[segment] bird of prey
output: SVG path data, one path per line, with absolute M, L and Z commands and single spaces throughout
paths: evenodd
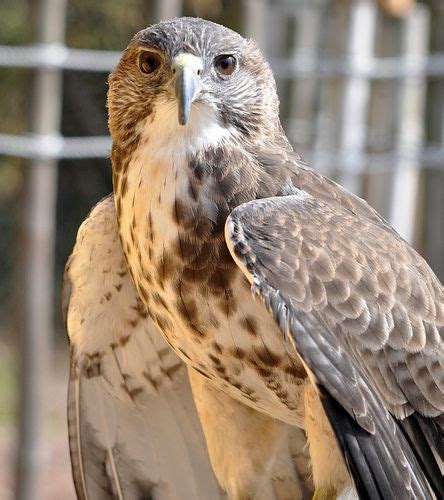
M 212 474 L 205 469 L 205 485 L 196 480 L 198 467 L 208 467 L 183 368 L 175 354 L 185 363 L 214 474 L 230 498 L 302 498 L 309 493 L 295 456 L 303 454 L 303 441 L 294 431 L 302 428 L 307 440 L 315 498 L 411 499 L 443 497 L 442 463 L 444 455 L 444 290 L 426 262 L 365 202 L 306 166 L 290 145 L 280 125 L 275 82 L 270 68 L 255 43 L 218 24 L 194 18 L 180 18 L 154 25 L 136 34 L 109 78 L 108 101 L 112 151 L 114 199 L 100 203 L 82 227 L 67 269 L 65 300 L 72 353 L 70 420 L 72 460 L 78 490 L 86 491 L 88 481 L 102 487 L 93 470 L 94 461 L 106 486 L 119 498 L 140 498 L 166 483 L 173 493 L 167 498 L 219 498 Z

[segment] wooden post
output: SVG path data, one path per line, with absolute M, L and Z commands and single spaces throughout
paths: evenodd
M 57 170 L 57 162 L 52 159 L 35 159 L 25 169 L 25 185 L 23 203 L 24 220 L 23 225 L 24 237 L 22 255 L 22 320 L 20 357 L 21 361 L 21 390 L 16 499 L 21 500 L 41 499 L 41 470 L 45 455 L 43 428 L 45 409 L 45 396 L 51 359 L 54 276 L 53 272 L 54 254 Z M 62 99 L 62 75 L 60 70 L 46 68 L 36 70 L 33 91 L 31 125 L 32 132 L 36 134 L 57 135 L 59 131 Z M 36 6 L 36 30 L 38 41 L 43 44 L 60 44 L 64 41 L 66 0 L 40 0 Z
M 267 54 L 267 45 L 266 43 L 267 39 L 266 35 L 267 15 L 269 12 L 268 0 L 243 0 L 243 11 L 242 15 L 243 31 L 243 35 L 254 39 L 262 50 L 264 54 Z
M 156 21 L 166 20 L 181 16 L 182 12 L 183 2 L 182 0 L 156 0 Z
M 290 140 L 298 152 L 304 155 L 314 147 L 314 136 L 316 97 L 319 93 L 318 79 L 315 75 L 311 74 L 292 81 L 290 92 L 290 123 L 287 131 Z M 294 41 L 293 57 L 303 60 L 309 65 L 314 65 L 318 57 L 319 36 L 321 24 L 321 7 L 319 2 L 303 2 L 298 9 L 296 17 L 297 27 L 293 35 Z
M 393 178 L 393 187 L 390 206 L 389 217 L 390 222 L 403 238 L 412 243 L 414 238 L 415 216 L 418 192 L 419 172 L 419 157 L 421 152 L 423 137 L 423 121 L 425 101 L 426 85 L 425 75 L 409 76 L 401 80 L 399 92 L 399 110 L 398 121 L 399 125 L 396 142 L 397 161 Z M 429 25 L 429 13 L 427 5 L 418 4 L 409 16 L 405 18 L 403 34 L 403 52 L 402 57 L 405 63 L 414 63 L 418 60 L 424 61 L 428 51 Z
M 374 83 L 372 91 L 372 99 L 369 112 L 368 128 L 377 131 L 369 141 L 369 153 L 380 153 L 382 149 L 387 155 L 392 150 L 395 140 L 395 133 L 393 123 L 396 119 L 398 107 L 397 99 L 400 81 L 391 79 L 377 79 Z M 372 164 L 366 176 L 366 190 L 364 197 L 382 216 L 388 219 L 393 171 L 377 164 Z M 400 22 L 396 22 L 382 14 L 379 19 L 380 26 L 375 49 L 381 57 L 388 56 L 393 57 L 400 52 L 401 27 Z
M 350 11 L 350 16 L 346 58 L 348 63 L 349 75 L 346 79 L 344 84 L 340 122 L 339 153 L 339 163 L 342 170 L 338 177 L 339 183 L 349 190 L 359 195 L 361 191 L 361 180 L 360 169 L 362 165 L 366 142 L 367 118 L 367 107 L 370 90 L 370 83 L 368 78 L 359 73 L 367 61 L 372 59 L 376 28 L 377 8 L 373 0 L 352 0 L 349 5 Z
M 331 153 L 339 148 L 338 143 L 339 127 L 338 123 L 341 112 L 337 97 L 344 88 L 338 78 L 328 78 L 320 73 L 319 88 L 317 99 L 313 144 L 313 150 L 310 159 L 310 164 L 318 171 L 325 175 L 336 178 L 341 161 L 339 155 Z M 345 0 L 337 0 L 321 3 L 319 37 L 320 51 L 319 55 L 321 65 L 326 53 L 329 59 L 344 60 L 344 46 L 348 47 L 343 38 L 347 36 L 349 23 L 349 11 L 350 3 Z

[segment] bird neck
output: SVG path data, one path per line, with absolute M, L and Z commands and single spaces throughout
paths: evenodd
M 258 152 L 263 149 L 272 150 L 278 148 L 282 152 L 282 144 L 287 144 L 284 136 L 279 136 L 277 146 L 270 140 L 255 141 L 243 139 L 233 128 L 223 127 L 206 112 L 191 117 L 190 122 L 185 128 L 177 124 L 177 109 L 165 108 L 125 143 L 114 143 L 112 152 L 114 192 L 120 235 L 129 267 L 136 274 L 142 273 L 151 266 L 155 269 L 163 268 L 169 254 L 183 256 L 182 262 L 175 266 L 175 272 L 181 273 L 191 255 L 200 254 L 196 249 L 211 248 L 211 254 L 222 255 L 226 248 L 224 241 L 224 226 L 229 213 L 238 205 L 263 196 L 275 195 L 278 184 L 276 172 L 263 176 L 263 166 L 258 160 Z

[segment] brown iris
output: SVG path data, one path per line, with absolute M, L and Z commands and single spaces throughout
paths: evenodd
M 216 58 L 214 64 L 216 69 L 218 73 L 224 76 L 229 76 L 234 72 L 236 65 L 236 58 L 232 55 L 221 55 Z
M 150 74 L 156 71 L 160 67 L 161 63 L 160 55 L 154 52 L 145 51 L 140 54 L 139 59 L 139 67 L 142 72 L 146 74 Z

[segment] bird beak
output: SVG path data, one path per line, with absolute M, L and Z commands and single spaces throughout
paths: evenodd
M 178 104 L 178 120 L 181 125 L 186 125 L 190 115 L 191 105 L 198 95 L 201 88 L 201 82 L 199 75 L 202 68 L 202 62 L 200 58 L 194 55 L 187 53 L 180 53 L 173 59 L 172 66 L 175 76 L 175 93 Z

